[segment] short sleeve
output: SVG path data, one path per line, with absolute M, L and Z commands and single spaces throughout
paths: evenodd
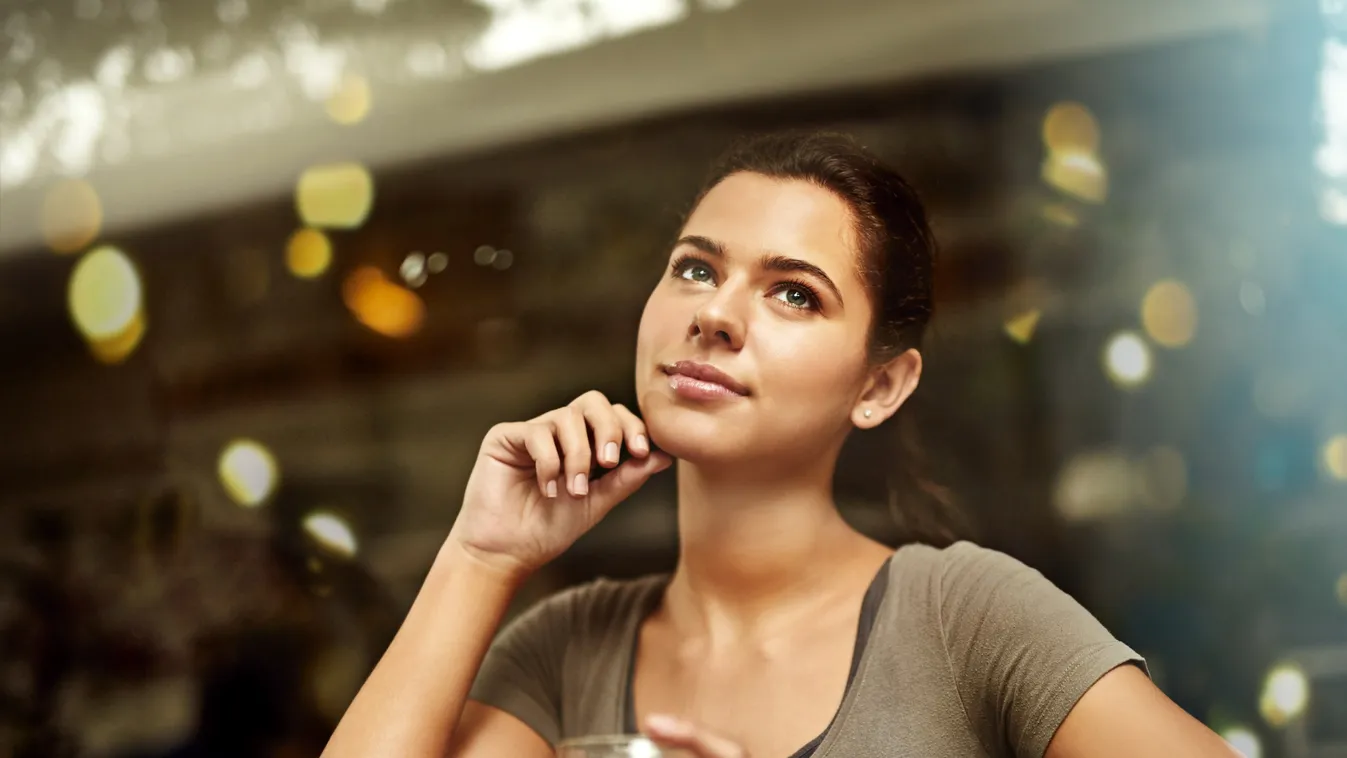
M 1143 658 L 1113 637 L 1091 613 L 1037 571 L 1002 553 L 960 542 L 944 551 L 940 580 L 941 623 L 946 652 L 959 695 L 970 721 L 991 755 L 1002 755 L 1007 747 L 1016 758 L 1040 758 L 1063 720 L 1089 688 L 1112 669 L 1131 662 L 1146 670 Z
M 518 718 L 551 744 L 556 744 L 560 738 L 561 728 L 562 675 L 567 642 L 573 625 L 576 591 L 563 592 L 544 600 L 523 613 L 505 626 L 490 646 L 469 694 L 470 699 L 500 709 Z

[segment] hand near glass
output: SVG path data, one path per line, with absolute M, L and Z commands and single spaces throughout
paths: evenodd
M 564 741 L 558 748 L 558 758 L 748 758 L 747 752 L 737 744 L 676 717 L 652 714 L 645 722 L 647 737 L 627 736 L 581 738 Z

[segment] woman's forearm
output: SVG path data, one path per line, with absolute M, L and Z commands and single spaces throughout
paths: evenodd
M 480 665 L 516 589 L 518 581 L 475 560 L 450 539 L 440 551 L 402 626 L 340 721 L 322 754 L 324 758 L 366 758 L 370 756 L 405 756 L 409 758 L 439 758 L 444 755 Z

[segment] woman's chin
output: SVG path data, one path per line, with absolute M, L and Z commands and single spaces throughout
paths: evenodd
M 733 459 L 743 449 L 736 439 L 738 435 L 732 433 L 714 420 L 698 414 L 682 414 L 673 409 L 666 409 L 646 417 L 647 430 L 653 445 L 676 459 L 694 464 Z

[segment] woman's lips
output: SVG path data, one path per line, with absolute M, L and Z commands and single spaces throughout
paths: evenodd
M 685 398 L 699 400 L 725 399 L 745 396 L 750 393 L 745 386 L 724 372 L 711 365 L 688 361 L 681 361 L 664 367 L 664 371 L 668 375 L 670 388 L 678 395 Z

